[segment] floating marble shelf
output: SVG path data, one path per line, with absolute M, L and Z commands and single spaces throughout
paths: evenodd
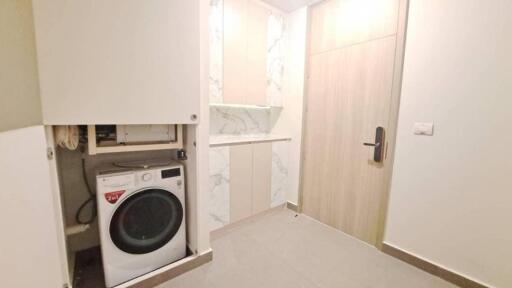
M 214 107 L 221 107 L 240 108 L 259 109 L 268 109 L 272 108 L 270 106 L 254 105 L 236 104 L 215 103 L 210 103 L 209 106 Z
M 235 104 L 215 103 L 210 103 L 209 106 L 212 107 L 219 107 L 238 108 L 257 109 L 272 109 L 274 108 L 281 109 L 284 107 L 280 106 L 267 106 L 255 105 Z
M 210 147 L 226 146 L 240 144 L 259 143 L 266 142 L 288 141 L 292 139 L 288 136 L 280 135 L 267 134 L 263 135 L 218 135 L 210 136 Z

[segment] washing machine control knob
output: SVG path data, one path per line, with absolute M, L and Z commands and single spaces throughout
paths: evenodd
M 142 175 L 142 180 L 146 182 L 151 180 L 152 178 L 152 174 L 150 173 L 146 173 Z

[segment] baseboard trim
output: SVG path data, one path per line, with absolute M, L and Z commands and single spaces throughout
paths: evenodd
M 153 274 L 142 280 L 133 280 L 119 286 L 131 288 L 150 288 L 155 287 L 161 284 L 181 275 L 213 260 L 213 253 L 211 249 L 203 254 L 189 256 L 181 261 L 184 263 L 177 263 L 177 265 L 168 269 L 164 267 L 149 274 Z M 128 283 L 131 282 L 136 282 L 137 283 Z
M 382 252 L 383 252 L 398 259 L 429 273 L 445 280 L 460 287 L 467 288 L 490 288 L 487 286 L 482 284 L 449 270 L 427 261 L 409 253 L 385 243 L 382 243 Z
M 299 210 L 298 205 L 288 201 L 286 204 L 286 207 L 291 210 L 297 213 L 299 212 Z

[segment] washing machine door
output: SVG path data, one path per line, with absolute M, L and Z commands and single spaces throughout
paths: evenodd
M 110 224 L 110 235 L 113 242 L 119 249 L 127 253 L 134 254 L 145 254 L 156 250 L 167 244 L 175 235 L 178 231 L 181 225 L 183 218 L 183 208 L 179 199 L 172 192 L 161 189 L 146 189 L 133 194 L 123 201 L 115 211 Z

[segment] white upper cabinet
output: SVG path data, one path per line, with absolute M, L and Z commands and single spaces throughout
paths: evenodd
M 263 106 L 267 105 L 266 96 L 267 32 L 267 20 L 270 13 L 262 5 L 249 0 L 224 0 L 224 99 L 224 103 L 235 104 L 261 105 Z
M 200 65 L 199 0 L 104 0 L 98 1 L 34 0 L 33 4 L 44 124 L 185 124 L 198 122 L 200 90 Z
M 282 106 L 282 90 L 284 58 L 284 17 L 281 12 L 257 0 L 225 0 L 211 2 L 210 27 L 210 104 L 235 104 L 265 106 Z

